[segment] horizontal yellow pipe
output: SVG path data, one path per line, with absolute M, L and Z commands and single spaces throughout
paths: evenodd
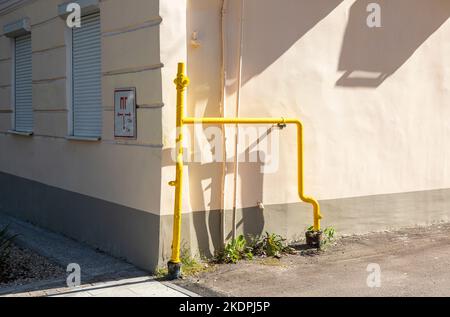
M 303 126 L 300 120 L 293 118 L 212 118 L 214 117 L 206 118 L 201 118 L 185 117 L 183 120 L 183 124 L 287 124 L 294 124 L 297 128 L 297 136 L 298 176 L 298 193 L 299 197 L 303 202 L 311 204 L 313 206 L 314 214 L 314 231 L 320 231 L 320 221 L 322 217 L 319 204 L 317 200 L 304 194 L 304 171 L 303 148 L 304 148 L 303 141 Z
M 219 118 L 210 117 L 208 118 L 200 118 L 186 117 L 182 120 L 184 124 L 298 124 L 302 125 L 298 119 L 284 118 Z
M 181 218 L 183 179 L 183 148 L 182 144 L 183 138 L 183 126 L 186 124 L 283 124 L 281 125 L 293 124 L 297 126 L 298 185 L 298 195 L 302 201 L 313 205 L 314 211 L 314 231 L 320 231 L 320 221 L 322 218 L 319 203 L 313 198 L 309 197 L 304 194 L 304 179 L 303 142 L 303 125 L 298 119 L 272 118 L 198 118 L 184 117 L 185 95 L 186 88 L 189 84 L 189 79 L 185 73 L 185 65 L 179 62 L 177 78 L 174 80 L 177 87 L 177 116 L 176 120 L 177 132 L 177 151 L 176 180 L 169 183 L 171 186 L 175 186 L 175 198 L 174 215 L 173 236 L 171 261 L 169 263 L 169 272 L 172 276 L 179 277 L 180 271 Z

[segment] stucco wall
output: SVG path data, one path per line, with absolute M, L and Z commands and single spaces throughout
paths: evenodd
M 145 269 L 154 269 L 159 262 L 159 221 L 161 180 L 162 118 L 164 103 L 162 99 L 160 48 L 159 44 L 161 19 L 158 0 L 130 0 L 110 0 L 100 1 L 102 44 L 102 92 L 103 126 L 102 139 L 97 142 L 74 141 L 66 139 L 68 132 L 68 109 L 66 85 L 67 81 L 66 36 L 67 31 L 64 20 L 58 16 L 58 4 L 65 2 L 61 0 L 26 1 L 14 10 L 7 10 L 0 17 L 0 167 L 2 192 L 10 194 L 2 196 L 0 210 L 25 219 L 93 245 L 128 260 Z M 32 29 L 34 136 L 29 137 L 17 136 L 7 132 L 12 127 L 11 82 L 11 41 L 3 35 L 3 25 L 24 17 L 29 17 Z M 123 140 L 114 138 L 114 88 L 137 87 L 137 140 Z
M 320 199 L 329 199 L 450 188 L 450 150 L 448 139 L 450 132 L 448 100 L 450 96 L 447 89 L 450 47 L 447 40 L 450 30 L 450 3 L 442 0 L 375 1 L 382 6 L 382 28 L 367 28 L 367 5 L 374 1 L 358 0 L 324 0 L 314 1 L 282 0 L 246 0 L 244 18 L 243 87 L 241 91 L 241 116 L 298 117 L 305 124 L 305 148 L 306 192 Z M 189 112 L 199 115 L 215 115 L 219 112 L 220 88 L 220 1 L 190 0 L 187 39 L 193 30 L 199 33 L 200 48 L 189 47 L 188 53 L 190 76 L 193 80 L 189 92 Z M 279 170 L 272 174 L 258 175 L 258 169 L 243 165 L 239 176 L 238 207 L 252 207 L 261 199 L 267 204 L 297 202 L 296 183 L 295 130 L 287 129 L 280 133 Z M 239 1 L 230 0 L 226 18 L 227 90 L 227 114 L 233 117 L 236 97 L 239 32 Z M 212 199 L 209 191 L 204 192 L 191 188 L 191 201 L 205 201 L 204 205 L 194 204 L 193 210 L 216 208 L 217 194 Z M 207 187 L 217 174 L 212 170 L 210 176 L 202 180 L 202 186 Z M 226 189 L 226 204 L 230 207 L 232 187 Z M 233 156 L 233 138 L 229 138 L 228 156 Z M 226 184 L 232 186 L 232 173 Z M 198 173 L 208 170 L 208 163 Z
M 160 28 L 160 50 L 161 61 L 165 67 L 161 70 L 163 99 L 165 106 L 162 113 L 163 131 L 163 145 L 161 167 L 162 178 L 161 185 L 161 214 L 173 214 L 173 203 L 174 189 L 168 186 L 168 182 L 175 180 L 175 165 L 171 155 L 175 147 L 175 142 L 176 132 L 175 128 L 176 114 L 176 92 L 174 82 L 177 72 L 177 64 L 180 62 L 187 62 L 187 57 L 186 18 L 187 0 L 166 0 L 160 2 L 160 14 L 162 18 L 162 22 Z M 184 210 L 189 211 L 188 205 L 184 205 Z
M 161 121 L 162 105 L 160 60 L 159 55 L 159 25 L 160 21 L 158 1 L 136 0 L 127 2 L 127 14 L 123 14 L 123 1 L 114 0 L 100 2 L 102 38 L 102 70 L 103 132 L 101 141 L 92 143 L 69 141 L 64 138 L 68 135 L 68 115 L 66 95 L 66 66 L 65 21 L 57 15 L 57 6 L 64 1 L 34 1 L 0 17 L 0 25 L 28 16 L 32 24 L 34 136 L 28 139 L 6 134 L 11 127 L 10 99 L 11 85 L 11 41 L 4 36 L 0 36 L 0 110 L 0 147 L 2 151 L 0 158 L 1 171 L 64 189 L 158 214 L 159 210 L 160 166 L 162 142 Z M 138 120 L 137 129 L 138 137 L 135 142 L 114 139 L 113 97 L 115 88 L 137 87 Z
M 303 121 L 305 128 L 305 192 L 322 201 L 326 225 L 334 225 L 342 233 L 360 233 L 448 219 L 449 192 L 442 190 L 450 187 L 449 109 L 447 105 L 450 95 L 448 87 L 450 46 L 447 39 L 450 33 L 450 4 L 444 0 L 400 0 L 396 1 L 342 0 L 245 0 L 242 81 L 240 117 L 296 117 Z M 276 172 L 261 173 L 262 161 L 240 163 L 237 191 L 238 232 L 272 230 L 294 238 L 312 223 L 312 211 L 309 205 L 298 203 L 295 129 L 291 128 L 280 131 L 269 128 L 241 143 L 240 158 L 258 151 L 257 143 L 279 133 Z M 186 60 L 191 83 L 188 92 L 188 114 L 198 116 L 221 116 L 221 1 L 191 0 L 186 3 L 186 22 L 183 18 L 183 5 L 169 8 L 175 19 L 164 21 L 170 25 L 161 34 L 163 39 L 181 61 Z M 222 164 L 208 160 L 218 152 L 219 142 L 203 127 L 187 142 L 189 160 L 199 152 L 206 154 L 201 161 L 187 162 L 183 208 L 185 223 L 183 231 L 185 241 L 207 253 L 216 248 L 220 239 L 220 223 Z M 172 82 L 177 61 L 174 57 L 163 83 L 163 92 L 170 104 L 163 116 L 164 128 L 163 174 L 168 176 L 162 183 L 162 235 L 169 246 L 173 205 L 173 190 L 165 184 L 174 177 L 174 166 L 169 153 L 174 144 L 175 92 Z M 229 0 L 225 16 L 225 52 L 226 94 L 224 110 L 227 116 L 234 117 L 237 100 L 240 0 Z M 227 159 L 224 193 L 226 216 L 226 238 L 231 230 L 229 211 L 233 206 L 233 187 L 234 127 L 227 127 Z M 367 28 L 367 5 L 373 2 L 381 4 L 382 28 Z M 260 201 L 267 207 L 264 212 L 254 207 Z M 197 33 L 197 46 L 190 44 L 193 32 Z M 185 40 L 178 35 L 186 31 Z

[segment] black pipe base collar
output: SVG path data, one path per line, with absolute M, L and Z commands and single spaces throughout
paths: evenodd
M 321 231 L 307 231 L 306 234 L 306 244 L 307 244 L 309 248 L 317 248 L 317 249 L 321 248 L 323 239 L 323 232 Z
M 181 274 L 181 263 L 178 263 L 168 262 L 168 279 L 173 280 L 180 279 L 182 275 Z

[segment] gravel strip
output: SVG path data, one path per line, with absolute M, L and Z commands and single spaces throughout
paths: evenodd
M 59 266 L 52 263 L 44 257 L 28 249 L 23 248 L 16 245 L 12 245 L 10 255 L 5 268 L 0 269 L 0 288 L 4 288 L 24 285 L 40 281 L 53 279 L 64 278 L 66 274 L 65 270 Z

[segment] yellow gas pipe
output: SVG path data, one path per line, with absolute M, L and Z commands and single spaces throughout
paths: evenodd
M 183 126 L 189 124 L 189 125 L 200 124 L 212 124 L 216 125 L 223 124 L 263 124 L 294 125 L 297 127 L 298 185 L 298 194 L 300 199 L 304 202 L 312 205 L 314 212 L 314 231 L 320 231 L 320 221 L 322 217 L 320 210 L 320 206 L 317 200 L 304 194 L 304 162 L 303 155 L 304 151 L 303 132 L 303 126 L 300 120 L 292 118 L 200 118 L 184 117 L 185 93 L 186 89 L 189 84 L 189 80 L 185 73 L 185 67 L 184 63 L 178 63 L 178 74 L 175 83 L 177 87 L 177 151 L 176 174 L 176 180 L 168 184 L 176 187 L 173 232 L 172 255 L 169 265 L 169 274 L 175 278 L 179 277 L 181 265 L 180 264 L 181 226 L 181 221 L 183 165 L 183 147 L 182 143 L 183 137 Z

